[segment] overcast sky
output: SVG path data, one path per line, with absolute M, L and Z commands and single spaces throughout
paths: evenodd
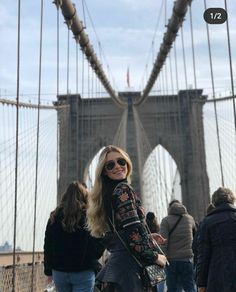
M 130 86 L 132 90 L 142 90 L 156 57 L 166 29 L 165 25 L 172 14 L 173 0 L 144 0 L 118 0 L 114 1 L 108 0 L 74 0 L 79 18 L 84 22 L 90 41 L 110 80 L 116 91 L 122 91 L 127 90 L 127 68 L 129 67 Z M 21 2 L 20 33 L 20 58 L 19 67 L 20 101 L 28 101 L 36 98 L 39 90 L 39 52 L 40 18 L 41 0 L 25 0 Z M 16 99 L 17 69 L 17 43 L 18 1 L 0 0 L 0 98 Z M 57 84 L 57 8 L 51 1 L 44 1 L 42 66 L 41 99 L 44 102 L 56 100 Z M 192 5 L 194 48 L 196 66 L 197 88 L 203 88 L 205 93 L 211 93 L 210 69 L 207 42 L 206 25 L 203 18 L 204 0 L 194 0 Z M 229 59 L 227 43 L 226 24 L 219 25 L 209 25 L 212 55 L 214 79 L 217 95 L 228 95 L 230 88 Z M 60 95 L 66 93 L 67 87 L 67 29 L 60 11 L 59 18 L 60 33 L 59 90 Z M 184 47 L 186 56 L 187 78 L 187 87 L 194 87 L 192 48 L 188 13 L 183 25 Z M 233 69 L 234 75 L 236 71 L 235 63 L 236 57 L 236 0 L 227 0 Z M 76 92 L 75 70 L 76 50 L 75 41 L 70 34 L 70 53 L 69 64 L 70 70 L 69 89 L 72 94 Z M 179 32 L 176 43 L 179 89 L 186 89 L 183 63 L 181 37 Z M 10 136 L 9 121 L 15 122 L 11 115 L 5 112 L 8 118 L 2 117 L 6 107 L 0 111 L 0 123 L 0 131 L 6 125 L 5 136 L 0 133 L 0 139 Z M 224 8 L 224 0 L 207 0 L 207 7 L 219 7 Z M 78 66 L 80 71 L 79 93 L 82 89 L 82 57 L 80 53 Z M 167 73 L 169 79 L 170 59 L 174 65 L 174 55 L 172 49 L 170 57 L 167 61 L 167 67 L 162 75 Z M 88 90 L 87 77 L 91 73 L 85 63 L 85 78 L 84 91 Z M 29 242 L 29 238 L 25 236 L 28 226 L 21 228 L 22 240 Z M 42 200 L 49 210 L 53 209 L 52 202 Z M 22 221 L 27 221 L 31 215 L 29 211 L 26 218 L 23 212 Z M 10 230 L 9 223 L 2 222 L 6 230 Z M 39 235 L 43 240 L 44 224 Z M 21 198 L 23 207 L 26 200 L 26 196 Z M 3 236 L 11 241 L 12 235 Z M 0 209 L 5 208 L 5 204 L 1 202 Z M 156 87 L 160 89 L 161 80 Z M 32 120 L 27 124 L 32 126 Z M 49 200 L 56 199 L 48 196 Z M 13 205 L 8 208 L 13 210 Z M 173 78 L 177 78 L 173 72 Z M 0 238 L 0 244 L 4 240 Z M 15 184 L 11 183 L 12 189 Z
M 152 67 L 152 63 L 158 52 L 166 29 L 164 26 L 172 14 L 173 0 L 159 1 L 147 0 L 143 1 L 137 0 L 119 0 L 115 1 L 105 0 L 88 0 L 80 1 L 76 0 L 75 3 L 79 17 L 84 23 L 91 42 L 99 59 L 102 57 L 101 61 L 114 89 L 122 92 L 127 89 L 127 70 L 129 66 L 130 87 L 135 90 L 142 90 Z M 40 13 L 41 1 L 21 0 L 21 10 L 20 83 L 20 93 L 27 99 L 38 94 L 39 72 L 39 57 Z M 11 96 L 15 98 L 16 93 L 17 67 L 17 1 L 0 0 L 0 34 L 1 38 L 0 55 L 0 89 L 1 96 Z M 56 69 L 57 63 L 56 32 L 57 10 L 52 1 L 44 1 L 43 28 L 42 75 L 41 91 L 47 100 L 55 100 L 56 86 Z M 204 0 L 195 0 L 192 4 L 194 46 L 196 65 L 197 85 L 208 90 L 211 86 L 208 51 L 207 44 L 206 25 L 203 18 L 204 6 Z M 212 52 L 214 75 L 216 82 L 216 92 L 230 90 L 229 60 L 227 44 L 226 25 L 209 25 Z M 67 30 L 63 18 L 60 12 L 60 60 L 59 64 L 60 70 L 60 93 L 65 93 L 67 86 Z M 188 86 L 193 86 L 192 51 L 189 23 L 189 12 L 183 27 L 186 60 L 188 71 Z M 236 71 L 235 65 L 236 53 L 236 21 L 235 17 L 236 7 L 236 0 L 228 0 L 227 3 L 234 71 Z M 72 93 L 76 91 L 75 72 L 75 43 L 71 34 L 70 39 L 70 69 L 69 88 Z M 180 34 L 175 42 L 178 55 L 179 71 L 184 72 Z M 207 7 L 224 7 L 224 0 L 207 0 Z M 179 74 L 181 88 L 184 89 L 185 83 L 183 74 Z M 85 76 L 89 74 L 86 65 L 85 66 Z M 82 59 L 80 55 L 79 68 L 81 68 Z M 173 52 L 171 53 L 172 63 L 174 62 Z M 81 91 L 81 81 L 78 89 Z

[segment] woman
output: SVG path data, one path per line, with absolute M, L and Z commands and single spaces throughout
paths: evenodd
M 150 212 L 150 210 L 146 215 L 146 223 L 151 233 L 158 233 L 160 229 L 160 225 L 157 220 L 157 218 L 154 212 Z M 163 292 L 165 288 L 165 282 L 163 281 L 156 286 L 156 290 L 153 291 L 159 292 Z
M 197 272 L 197 284 L 199 292 L 231 292 L 236 291 L 236 208 L 234 205 L 235 197 L 232 191 L 228 188 L 220 187 L 214 193 L 212 197 L 212 202 L 215 207 L 204 219 L 201 224 L 198 239 L 198 249 Z
M 160 229 L 160 225 L 157 220 L 157 218 L 154 212 L 148 212 L 146 215 L 146 224 L 148 225 L 149 229 L 151 232 L 152 233 L 158 233 Z
M 143 223 L 145 216 L 140 201 L 129 184 L 132 171 L 132 164 L 127 153 L 118 147 L 110 145 L 101 152 L 98 164 L 96 170 L 94 187 L 89 197 L 89 205 L 87 214 L 88 226 L 92 235 L 98 237 L 110 234 L 109 231 L 113 230 L 113 223 L 129 250 L 129 252 L 117 236 L 104 236 L 110 255 L 107 262 L 96 278 L 106 286 L 106 291 L 127 292 L 139 292 L 144 291 L 140 277 L 140 269 L 137 264 L 131 253 L 141 262 L 145 265 L 157 263 L 158 264 L 164 266 L 166 262 L 166 257 L 158 253 Z
M 44 248 L 44 272 L 48 277 L 49 284 L 53 280 L 58 292 L 92 292 L 95 282 L 95 273 L 99 263 L 96 259 L 100 258 L 104 250 L 103 246 L 99 242 L 99 240 L 92 237 L 85 227 L 86 221 L 87 192 L 83 185 L 75 181 L 69 185 L 59 205 L 51 214 L 46 228 Z

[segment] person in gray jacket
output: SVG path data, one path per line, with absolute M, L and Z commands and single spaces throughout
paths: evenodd
M 162 219 L 160 227 L 160 234 L 168 240 L 163 246 L 163 250 L 167 256 L 169 262 L 169 266 L 166 266 L 166 274 L 167 276 L 166 281 L 168 292 L 178 292 L 183 290 L 187 292 L 196 292 L 195 286 L 193 268 L 193 261 L 192 242 L 196 227 L 195 226 L 195 222 L 192 216 L 188 214 L 186 207 L 182 204 L 176 200 L 174 202 L 169 204 L 168 214 L 169 215 Z

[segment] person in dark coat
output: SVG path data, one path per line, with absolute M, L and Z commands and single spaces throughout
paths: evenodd
M 212 202 L 215 207 L 204 219 L 202 222 L 199 234 L 198 245 L 197 274 L 197 284 L 199 292 L 232 292 L 236 291 L 236 208 L 234 205 L 235 197 L 232 191 L 228 188 L 220 187 L 212 194 Z
M 160 253 L 154 244 L 153 239 L 148 233 L 144 223 L 145 217 L 144 211 L 140 200 L 130 185 L 130 179 L 132 171 L 132 163 L 127 153 L 120 148 L 114 145 L 109 145 L 101 152 L 97 166 L 93 190 L 88 196 L 89 201 L 87 213 L 88 226 L 93 236 L 104 236 L 104 242 L 110 253 L 107 262 L 97 276 L 97 280 L 103 283 L 103 287 L 107 286 L 105 291 L 128 292 L 143 292 L 144 288 L 140 276 L 140 268 L 133 257 L 134 255 L 143 265 L 154 264 L 158 264 L 162 266 L 166 265 L 166 257 Z M 114 226 L 124 243 L 124 245 L 114 231 Z M 158 234 L 157 239 L 164 240 Z
M 81 183 L 75 181 L 70 184 L 65 192 L 59 205 L 54 211 L 52 211 L 46 227 L 44 246 L 44 272 L 48 277 L 48 283 L 54 281 L 56 287 L 58 292 L 79 291 L 92 292 L 95 284 L 95 275 L 99 266 L 98 260 L 102 255 L 104 248 L 99 239 L 92 237 L 86 227 L 87 191 Z
M 198 226 L 193 238 L 192 247 L 192 248 L 194 255 L 193 261 L 194 263 L 194 268 L 195 280 L 196 278 L 196 270 L 198 254 L 198 245 L 199 235 L 201 227 L 202 221 L 201 221 Z M 215 209 L 215 206 L 211 203 L 210 203 L 207 208 L 206 213 L 207 214 L 208 214 L 213 210 Z

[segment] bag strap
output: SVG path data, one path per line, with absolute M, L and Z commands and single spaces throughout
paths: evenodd
M 139 260 L 132 254 L 124 241 L 117 230 L 116 229 L 110 218 L 108 216 L 108 219 L 110 223 L 113 227 L 113 229 L 116 234 L 120 240 L 121 242 L 128 252 L 133 258 L 140 267 L 142 268 L 143 266 Z
M 179 217 L 174 225 L 171 229 L 168 235 L 170 236 L 171 234 L 175 229 L 182 218 L 183 216 L 182 215 L 178 215 Z
M 115 227 L 114 220 L 114 211 L 111 205 L 112 211 L 112 221 L 108 216 L 108 219 L 113 228 L 113 229 L 123 245 L 131 256 L 132 256 L 137 263 L 142 269 L 143 267 L 142 263 L 131 253 L 131 252 L 124 241 Z M 154 245 L 158 248 L 161 253 L 161 254 L 165 255 L 161 248 L 160 247 L 154 239 Z M 146 224 L 147 231 L 151 234 L 150 230 Z

